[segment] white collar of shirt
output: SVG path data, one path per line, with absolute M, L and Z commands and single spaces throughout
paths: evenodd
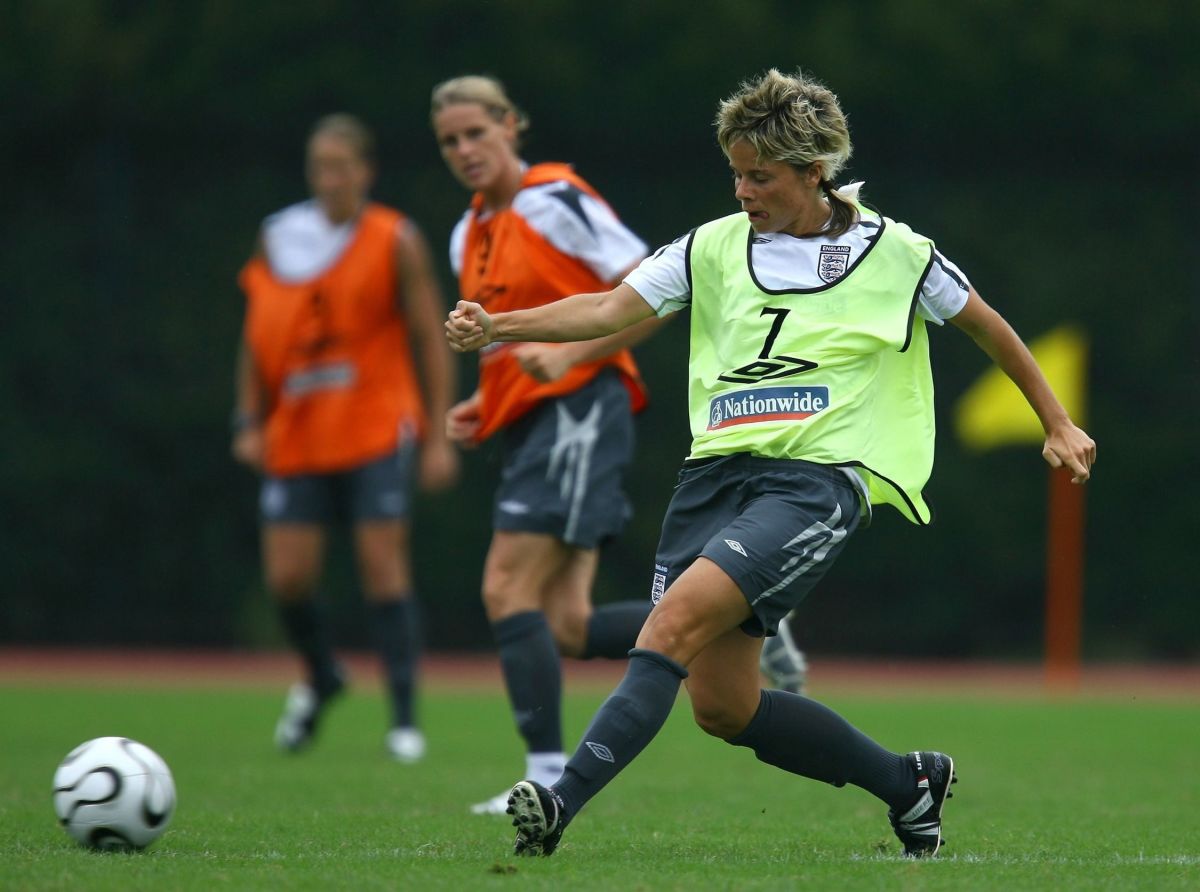
M 301 282 L 311 280 L 327 270 L 340 258 L 353 236 L 358 223 L 358 217 L 341 224 L 332 224 L 316 200 L 309 200 L 286 208 L 268 218 L 263 227 L 263 244 L 269 264 L 274 275 L 284 282 Z

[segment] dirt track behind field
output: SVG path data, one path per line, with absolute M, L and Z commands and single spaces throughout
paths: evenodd
M 985 662 L 859 661 L 810 655 L 810 691 L 814 696 L 861 693 L 906 697 L 933 693 L 1009 697 L 1077 695 L 1130 700 L 1200 700 L 1200 664 L 1105 664 L 1084 666 L 1076 683 L 1048 683 L 1041 665 Z M 275 690 L 297 678 L 299 667 L 293 655 L 277 652 L 201 650 L 37 648 L 0 646 L 0 685 L 61 684 L 143 686 L 225 687 L 232 686 Z M 473 691 L 502 690 L 499 668 L 495 655 L 436 653 L 422 660 L 423 681 L 432 689 Z M 610 690 L 623 675 L 623 662 L 563 660 L 568 686 Z M 341 654 L 355 684 L 378 685 L 380 676 L 373 656 L 363 653 Z

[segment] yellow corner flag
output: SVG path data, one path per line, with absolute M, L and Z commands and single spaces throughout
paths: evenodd
M 1045 434 L 1038 419 L 1015 384 L 997 367 L 992 366 L 960 398 L 955 411 L 955 425 L 959 438 L 969 449 L 984 450 L 1005 445 L 1023 443 L 1042 444 Z M 1083 332 L 1074 326 L 1062 325 L 1028 344 L 1032 353 L 1058 399 L 1077 424 L 1085 424 L 1087 340 Z

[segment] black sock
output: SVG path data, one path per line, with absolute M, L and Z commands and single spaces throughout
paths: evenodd
M 307 671 L 309 684 L 316 690 L 319 696 L 325 696 L 342 687 L 342 681 L 326 636 L 320 610 L 314 600 L 277 601 L 279 615 L 289 641 L 299 653 Z
M 618 686 L 595 714 L 578 748 L 568 762 L 562 778 L 553 787 L 563 801 L 568 820 L 638 755 L 660 730 L 674 704 L 681 681 L 688 676 L 687 670 L 671 659 L 652 651 L 636 648 L 631 651 L 627 672 Z
M 411 727 L 415 725 L 415 694 L 421 634 L 419 606 L 414 596 L 409 595 L 399 599 L 370 602 L 369 608 L 371 629 L 382 663 L 390 700 L 394 727 Z
M 510 703 L 519 732 L 526 742 L 528 752 L 537 753 L 563 752 L 561 721 L 561 669 L 558 648 L 542 611 L 529 611 L 510 616 L 492 625 Z
M 579 659 L 590 659 L 598 657 L 609 659 L 626 659 L 629 650 L 635 646 L 638 635 L 653 605 L 648 600 L 632 600 L 603 605 L 595 608 L 588 622 L 586 643 Z
M 861 787 L 894 807 L 907 805 L 913 797 L 916 779 L 906 759 L 881 747 L 829 708 L 806 697 L 777 690 L 762 690 L 758 711 L 745 730 L 728 743 L 751 748 L 759 760 L 793 773 L 840 787 L 848 783 Z

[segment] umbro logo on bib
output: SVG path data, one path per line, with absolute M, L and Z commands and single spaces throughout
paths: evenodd
M 831 283 L 842 277 L 847 271 L 849 263 L 850 245 L 821 245 L 818 260 L 818 274 L 824 282 Z

